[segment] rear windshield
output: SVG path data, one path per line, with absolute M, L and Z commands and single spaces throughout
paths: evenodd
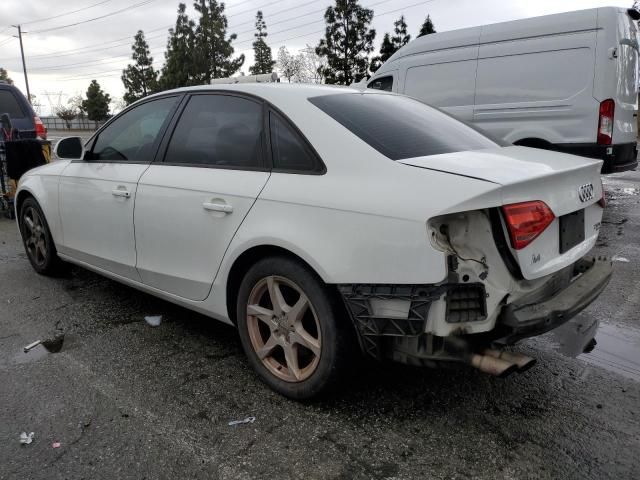
M 394 95 L 365 93 L 361 94 L 336 94 L 309 98 L 309 101 L 337 121 L 372 147 L 392 160 L 397 160 L 462 151 L 496 147 L 498 144 L 478 131 L 448 115 L 411 98 Z
M 5 113 L 9 114 L 9 118 L 22 118 L 27 117 L 14 94 L 9 90 L 0 89 L 0 115 Z

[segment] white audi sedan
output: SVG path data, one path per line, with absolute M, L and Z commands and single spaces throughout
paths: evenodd
M 67 261 L 237 327 L 250 364 L 270 387 L 289 397 L 302 400 L 330 390 L 352 366 L 354 354 L 426 366 L 455 361 L 498 376 L 531 367 L 533 359 L 504 347 L 559 326 L 592 302 L 610 281 L 610 261 L 585 257 L 596 243 L 604 206 L 599 161 L 531 148 L 500 145 L 474 129 L 416 100 L 390 93 L 321 86 L 273 84 L 241 84 L 185 88 L 156 94 L 133 104 L 102 127 L 85 145 L 73 137 L 61 140 L 55 148 L 61 160 L 30 171 L 20 180 L 16 204 L 19 227 L 31 264 L 38 273 L 55 274 Z

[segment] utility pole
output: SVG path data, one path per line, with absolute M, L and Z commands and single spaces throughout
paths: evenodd
M 23 44 L 22 39 L 21 25 L 12 25 L 18 29 L 18 35 L 20 46 L 22 62 L 27 94 L 27 99 L 31 105 L 31 99 L 28 80 L 26 65 L 25 61 Z

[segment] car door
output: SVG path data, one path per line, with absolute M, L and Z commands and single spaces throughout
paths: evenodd
M 192 94 L 176 122 L 171 136 L 160 149 L 164 151 L 162 159 L 152 164 L 140 178 L 135 209 L 135 229 L 137 253 L 137 268 L 143 282 L 147 285 L 190 300 L 204 300 L 208 295 L 216 273 L 229 243 L 270 176 L 266 167 L 264 150 L 265 138 L 264 103 L 253 98 L 223 93 Z
M 178 101 L 179 96 L 168 96 L 150 100 L 135 106 L 116 118 L 100 131 L 82 160 L 74 160 L 66 167 L 61 176 L 59 186 L 59 203 L 62 232 L 62 241 L 59 247 L 60 253 L 129 279 L 140 280 L 135 268 L 136 257 L 133 216 L 137 182 L 152 160 L 157 149 L 163 132 Z

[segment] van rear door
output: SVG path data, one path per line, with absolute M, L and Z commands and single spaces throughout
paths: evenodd
M 637 137 L 638 89 L 638 57 L 639 49 L 636 22 L 630 16 L 626 10 L 620 10 L 617 17 L 616 72 L 616 81 L 614 124 L 612 143 L 617 144 L 635 142 Z

